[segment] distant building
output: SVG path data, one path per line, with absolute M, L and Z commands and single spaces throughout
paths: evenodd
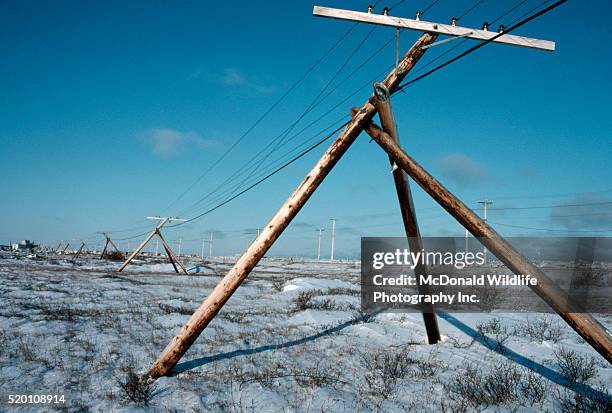
M 23 240 L 19 243 L 13 243 L 10 248 L 14 251 L 27 251 L 31 249 L 36 247 L 35 243 L 34 245 L 30 240 Z

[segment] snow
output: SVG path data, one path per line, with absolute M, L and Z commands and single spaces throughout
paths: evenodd
M 434 346 L 428 345 L 420 313 L 380 313 L 365 319 L 360 311 L 359 266 L 355 262 L 319 263 L 266 258 L 251 274 L 176 367 L 173 375 L 158 380 L 147 404 L 131 402 L 119 383 L 125 382 L 130 367 L 136 372 L 144 372 L 231 266 L 230 259 L 213 259 L 205 265 L 195 260 L 185 266 L 196 270 L 196 275 L 175 275 L 172 266 L 159 260 L 141 259 L 123 273 L 114 272 L 119 264 L 86 257 L 76 262 L 65 257 L 31 259 L 2 255 L 0 271 L 0 411 L 35 411 L 59 409 L 63 406 L 7 405 L 8 394 L 65 394 L 67 411 L 229 411 L 281 412 L 438 411 L 444 401 L 450 401 L 449 384 L 471 364 L 486 372 L 510 362 L 524 374 L 535 372 L 547 386 L 544 398 L 533 405 L 514 401 L 487 406 L 489 411 L 561 411 L 559 397 L 568 387 L 555 353 L 564 348 L 595 362 L 595 377 L 571 388 L 590 395 L 612 391 L 612 367 L 554 314 L 512 313 L 440 313 L 439 322 L 444 341 Z M 404 353 L 410 357 L 409 373 L 389 383 L 380 379 L 376 355 Z M 560 336 L 539 340 L 524 333 L 526 324 L 547 316 L 551 328 L 558 328 Z M 301 291 L 312 291 L 314 296 L 308 308 L 298 309 L 294 301 Z M 487 323 L 498 323 L 498 331 L 481 336 L 477 330 Z M 612 328 L 610 315 L 595 315 L 608 328 Z M 501 348 L 491 350 L 493 339 L 503 342 Z

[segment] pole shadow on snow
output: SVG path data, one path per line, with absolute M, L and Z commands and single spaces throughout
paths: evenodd
M 547 379 L 572 391 L 577 392 L 593 400 L 608 400 L 610 396 L 585 384 L 571 382 L 566 377 L 552 369 L 513 351 L 490 337 L 485 336 L 448 313 L 437 310 L 438 316 L 471 337 L 482 345 L 492 349 L 512 361 L 539 374 Z M 191 360 L 177 364 L 171 372 L 173 376 L 207 364 L 212 362 L 261 353 L 300 345 L 317 340 L 317 339 L 340 331 L 363 320 L 353 319 L 312 335 L 282 343 L 272 344 L 251 348 L 241 349 Z M 366 317 L 372 317 L 382 311 L 378 311 Z
M 441 311 L 437 311 L 438 316 L 471 337 L 480 344 L 492 350 L 514 362 L 540 375 L 557 384 L 565 387 L 570 390 L 581 394 L 593 400 L 609 400 L 610 396 L 589 386 L 582 383 L 571 382 L 566 377 L 554 370 L 524 356 L 515 352 L 497 341 L 480 333 L 448 313 Z
M 171 372 L 172 376 L 212 362 L 237 357 L 249 355 L 291 347 L 314 341 L 319 338 L 338 332 L 352 325 L 358 324 L 362 319 L 352 319 L 335 326 L 324 330 L 315 334 L 298 339 L 282 343 L 272 344 L 262 346 L 253 348 L 241 349 L 200 358 L 177 364 Z M 366 316 L 371 317 L 379 313 L 377 312 Z

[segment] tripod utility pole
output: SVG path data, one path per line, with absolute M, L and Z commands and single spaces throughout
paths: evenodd
M 123 254 L 120 250 L 114 243 L 106 232 L 100 232 L 105 238 L 105 244 L 103 248 L 100 256 L 100 260 L 102 260 L 107 253 L 108 247 L 110 245 L 114 248 L 117 253 L 121 254 L 122 259 L 123 258 Z
M 376 114 L 376 107 L 370 102 L 371 96 L 363 105 L 359 113 L 355 115 L 298 186 L 264 228 L 261 234 L 248 248 L 187 322 L 165 348 L 148 372 L 148 376 L 155 379 L 167 374 L 175 365 L 241 284 L 310 198 L 336 164 Z M 422 47 L 432 43 L 437 38 L 436 34 L 425 33 L 417 41 L 385 79 L 385 84 L 391 93 L 395 90 L 426 51 Z
M 581 312 L 578 306 L 568 305 L 568 295 L 531 263 L 402 150 L 394 138 L 372 122 L 377 111 L 376 96 L 370 96 L 362 106 L 354 111 L 352 117 L 343 130 L 263 229 L 259 237 L 254 240 L 229 271 L 160 354 L 147 373 L 148 379 L 155 379 L 168 374 L 239 287 L 257 264 L 289 225 L 361 132 L 365 130 L 403 171 L 476 237 L 482 237 L 486 246 L 516 274 L 530 274 L 537 279 L 537 285 L 530 287 L 548 304 L 596 350 L 612 363 L 612 334 L 590 315 Z M 554 50 L 555 43 L 507 35 L 503 29 L 498 33 L 456 27 L 456 19 L 451 26 L 426 22 L 422 27 L 418 25 L 418 20 L 407 22 L 388 16 L 375 16 L 369 13 L 346 12 L 327 16 L 341 19 L 356 20 L 351 14 L 359 13 L 358 21 L 417 30 L 424 32 L 408 52 L 383 81 L 390 95 L 399 90 L 400 84 L 409 72 L 437 38 L 439 33 L 457 37 L 465 37 L 497 42 L 549 50 Z M 559 6 L 568 0 L 559 0 L 516 25 L 511 30 Z
M 175 255 L 171 248 L 161 234 L 161 229 L 167 222 L 174 221 L 186 221 L 186 220 L 177 218 L 156 216 L 154 217 L 147 217 L 147 219 L 160 221 L 151 233 L 145 239 L 130 255 L 118 270 L 120 272 L 135 258 L 151 239 L 155 236 L 161 241 L 169 260 L 173 266 L 176 273 L 179 272 L 177 265 L 180 267 L 184 274 L 188 274 L 185 268 Z
M 89 252 L 88 248 L 87 248 L 85 243 L 82 239 L 81 241 L 81 245 L 76 253 L 74 258 L 78 258 L 83 251 L 84 249 L 88 252 Z

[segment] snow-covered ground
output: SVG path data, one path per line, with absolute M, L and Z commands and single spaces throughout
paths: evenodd
M 210 263 L 188 262 L 197 275 L 174 275 L 170 264 L 140 260 L 121 274 L 114 272 L 119 264 L 87 258 L 72 262 L 64 257 L 33 259 L 2 256 L 0 260 L 0 411 L 146 411 L 227 412 L 492 411 L 565 411 L 578 403 L 585 410 L 605 411 L 612 388 L 612 367 L 554 314 L 440 314 L 439 322 L 444 342 L 427 346 L 420 314 L 362 314 L 359 309 L 359 263 L 307 263 L 265 258 L 178 364 L 172 377 L 161 378 L 150 388 L 134 379 L 131 374 L 145 371 L 231 265 L 231 259 L 213 259 Z M 8 404 L 9 394 L 65 395 L 65 403 L 52 405 Z M 596 316 L 608 328 L 612 328 L 611 316 Z

